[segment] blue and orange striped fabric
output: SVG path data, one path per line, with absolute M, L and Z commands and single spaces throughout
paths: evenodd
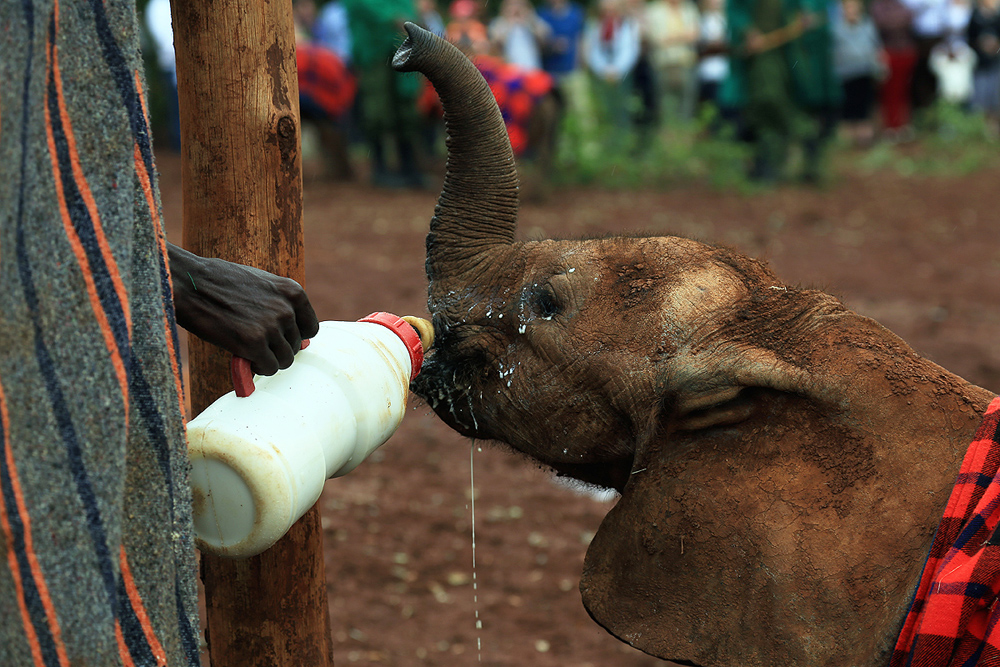
M 5 557 L 0 570 L 0 664 L 39 667 L 79 665 L 197 665 L 199 661 L 194 559 L 177 335 L 150 135 L 144 102 L 142 65 L 134 0 L 14 0 L 0 4 L 0 265 L 0 547 Z
M 1000 611 L 997 604 L 1000 597 L 1000 477 L 1000 398 L 996 398 L 989 406 L 962 463 L 958 478 L 938 528 L 913 601 L 891 659 L 890 667 L 970 667 L 1000 664 Z

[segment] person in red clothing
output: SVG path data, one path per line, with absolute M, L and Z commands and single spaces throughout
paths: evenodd
M 938 527 L 916 591 L 889 663 L 889 667 L 920 665 L 924 667 L 949 667 L 1000 664 L 1000 607 L 996 604 L 1000 569 L 1000 437 L 1000 398 L 994 398 L 987 409 L 963 460 L 959 474 Z
M 304 118 L 308 112 L 310 118 L 322 117 L 335 122 L 340 121 L 352 106 L 357 88 L 355 78 L 345 66 L 339 57 L 331 50 L 313 43 L 301 41 L 296 44 L 296 58 L 301 109 Z
M 912 136 L 911 119 L 911 92 L 913 75 L 918 56 L 915 39 L 912 31 L 913 17 L 912 11 L 900 0 L 872 0 L 868 11 L 878 30 L 887 61 L 887 73 L 880 90 L 880 109 L 884 137 L 894 140 L 902 140 Z
M 312 124 L 319 133 L 326 175 L 335 180 L 351 180 L 354 175 L 348 152 L 346 127 L 357 89 L 356 80 L 337 55 L 331 50 L 313 43 L 301 41 L 296 46 L 296 58 L 298 73 L 300 112 L 303 122 Z

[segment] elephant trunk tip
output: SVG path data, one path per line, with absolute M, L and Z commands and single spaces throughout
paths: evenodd
M 398 48 L 392 59 L 392 66 L 396 71 L 405 72 L 413 71 L 415 68 L 412 62 L 414 53 L 414 49 L 417 45 L 427 33 L 423 28 L 411 22 L 406 22 L 404 25 L 407 35 L 406 39 Z

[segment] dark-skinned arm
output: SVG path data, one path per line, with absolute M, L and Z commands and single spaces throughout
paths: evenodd
M 746 40 L 746 47 L 749 54 L 757 54 L 772 50 L 795 40 L 802 36 L 805 32 L 814 28 L 821 24 L 823 20 L 821 16 L 805 12 L 801 12 L 787 25 L 767 33 L 761 33 L 754 30 L 748 30 Z
M 200 257 L 168 242 L 168 255 L 171 272 L 177 323 L 186 330 L 204 340 L 250 361 L 252 372 L 262 375 L 273 375 L 277 370 L 289 367 L 303 340 L 315 336 L 318 331 L 318 321 L 306 294 L 297 282 L 259 269 L 218 259 Z

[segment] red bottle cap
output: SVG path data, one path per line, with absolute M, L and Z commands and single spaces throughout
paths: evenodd
M 393 314 L 385 312 L 376 312 L 358 320 L 360 322 L 376 323 L 386 327 L 393 331 L 402 341 L 409 352 L 411 363 L 411 379 L 415 378 L 420 372 L 424 356 L 423 347 L 418 334 L 412 326 L 401 318 Z

